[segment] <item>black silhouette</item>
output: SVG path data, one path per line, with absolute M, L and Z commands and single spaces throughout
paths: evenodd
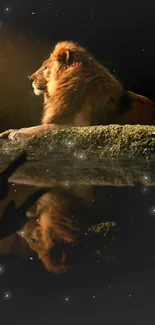
M 0 172 L 0 200 L 2 200 L 7 197 L 8 193 L 8 179 L 13 172 L 25 162 L 26 162 L 26 154 L 24 151 L 23 153 L 19 155 L 20 156 L 16 158 L 1 174 Z
M 16 208 L 15 203 L 15 201 L 10 201 L 5 208 L 3 213 L 0 219 L 0 239 L 1 239 L 10 235 L 17 231 L 19 231 L 21 227 L 23 227 L 28 220 L 28 217 L 26 216 L 26 212 L 30 207 L 30 206 L 34 204 L 36 200 L 48 191 L 48 189 L 43 188 L 45 189 L 40 189 L 38 190 L 33 194 L 18 208 Z M 7 197 L 8 193 L 8 179 L 11 174 L 20 166 L 25 162 L 26 162 L 26 153 L 24 152 L 7 167 L 0 175 L 0 200 L 2 200 Z
M 1 239 L 10 235 L 15 232 L 20 230 L 20 228 L 22 228 L 28 220 L 28 217 L 26 216 L 26 212 L 30 207 L 30 206 L 34 204 L 36 200 L 48 191 L 47 189 L 40 189 L 33 194 L 18 208 L 16 208 L 15 203 L 14 201 L 10 201 L 5 208 L 2 216 L 0 220 L 0 239 Z

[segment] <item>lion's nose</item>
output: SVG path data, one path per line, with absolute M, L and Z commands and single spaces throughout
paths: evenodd
M 29 80 L 32 81 L 34 80 L 34 76 L 33 73 L 30 77 L 29 75 Z

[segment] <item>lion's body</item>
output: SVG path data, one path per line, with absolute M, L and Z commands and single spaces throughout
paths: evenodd
M 39 70 L 32 75 L 34 90 L 36 94 L 44 93 L 44 112 L 42 120 L 42 124 L 72 125 L 77 126 L 102 125 L 116 123 L 121 124 L 155 124 L 155 103 L 145 97 L 124 90 L 120 82 L 111 74 L 109 70 L 99 63 L 89 54 L 82 48 L 76 44 L 71 42 L 59 42 L 56 46 L 49 59 L 45 62 Z

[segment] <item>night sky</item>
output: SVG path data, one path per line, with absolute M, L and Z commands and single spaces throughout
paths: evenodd
M 127 189 L 99 188 L 98 193 L 98 199 L 106 208 L 112 220 L 118 219 L 122 227 L 125 227 L 125 235 L 119 235 L 115 245 L 115 239 L 102 260 L 93 259 L 81 255 L 75 267 L 70 274 L 58 275 L 48 273 L 37 258 L 28 253 L 25 257 L 20 255 L 0 257 L 0 320 L 2 324 L 64 324 L 84 324 L 88 323 L 130 325 L 145 324 L 154 325 L 155 321 L 155 242 L 154 238 L 155 222 L 155 189 Z M 71 40 L 76 41 L 87 48 L 119 78 L 126 88 L 142 94 L 155 100 L 155 66 L 154 62 L 155 54 L 155 1 L 117 1 L 81 0 L 76 2 L 69 0 L 55 0 L 51 1 L 43 0 L 12 0 L 8 1 L 0 0 L 0 81 L 1 85 L 0 96 L 0 133 L 8 128 L 19 128 L 39 124 L 41 114 L 42 100 L 34 95 L 28 76 L 36 70 L 45 58 L 49 56 L 56 42 L 62 40 Z M 18 202 L 21 198 L 20 186 L 11 186 L 9 200 L 13 196 Z M 0 215 L 3 210 L 0 206 Z

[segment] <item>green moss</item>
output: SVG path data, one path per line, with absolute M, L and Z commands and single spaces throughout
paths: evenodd
M 106 236 L 107 233 L 112 229 L 116 227 L 116 223 L 114 222 L 109 222 L 105 221 L 107 222 L 103 222 L 99 224 L 93 226 L 89 228 L 89 231 L 92 232 L 96 233 L 103 232 L 104 232 L 104 236 Z

